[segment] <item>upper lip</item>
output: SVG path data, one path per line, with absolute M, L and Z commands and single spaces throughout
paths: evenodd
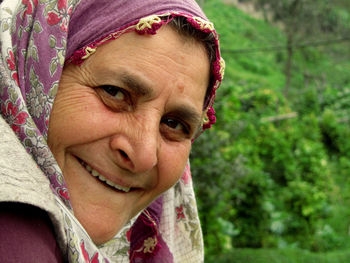
M 88 162 L 79 158 L 78 159 L 85 164 L 90 166 L 93 170 L 95 170 L 104 177 L 108 180 L 112 181 L 114 183 L 123 187 L 134 188 L 140 188 L 138 187 L 132 186 L 132 184 L 127 183 L 123 180 L 119 178 L 115 178 L 117 177 L 111 175 Z

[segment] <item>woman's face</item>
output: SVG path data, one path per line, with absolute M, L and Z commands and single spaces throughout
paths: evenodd
M 191 146 L 191 140 L 200 125 L 204 98 L 209 79 L 209 63 L 204 46 L 196 42 L 180 37 L 170 26 L 163 26 L 155 36 L 141 35 L 133 32 L 125 34 L 118 39 L 104 44 L 80 66 L 67 65 L 64 69 L 50 119 L 48 135 L 48 143 L 62 171 L 66 181 L 75 215 L 96 243 L 101 244 L 111 239 L 125 223 L 150 204 L 155 198 L 175 184 L 182 174 L 188 158 Z

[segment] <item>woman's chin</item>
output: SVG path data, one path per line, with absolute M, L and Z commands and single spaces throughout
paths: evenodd
M 122 228 L 126 222 L 124 223 L 120 222 L 119 224 L 115 224 L 115 222 L 113 225 L 109 224 L 103 224 L 105 223 L 98 224 L 98 225 L 94 223 L 85 225 L 83 223 L 83 226 L 88 233 L 91 238 L 96 245 L 101 245 L 113 239 L 113 238 Z
M 113 213 L 115 214 L 101 213 L 93 213 L 86 214 L 85 211 L 79 211 L 78 209 L 74 209 L 74 215 L 82 225 L 93 241 L 96 245 L 100 245 L 105 243 L 111 240 L 123 227 L 130 219 L 126 215 L 122 216 L 116 216 L 119 214 Z
M 90 235 L 91 238 L 95 245 L 96 244 L 98 246 L 103 244 L 113 239 L 114 236 L 118 233 L 119 229 L 118 230 L 110 233 L 96 233 L 96 235 Z

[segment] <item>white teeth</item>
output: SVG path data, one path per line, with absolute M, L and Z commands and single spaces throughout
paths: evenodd
M 118 185 L 117 185 L 113 182 L 107 179 L 101 175 L 95 170 L 94 170 L 88 165 L 82 162 L 83 166 L 85 167 L 87 171 L 95 177 L 96 177 L 100 180 L 107 183 L 109 185 L 117 189 L 125 192 L 129 192 L 130 191 L 130 187 L 125 187 Z
M 101 181 L 106 182 L 107 179 L 100 175 L 97 176 Z
M 92 168 L 88 165 L 85 166 L 88 171 L 91 172 L 92 170 Z
M 111 181 L 107 180 L 106 179 L 106 183 L 111 186 L 117 189 L 125 192 L 129 192 L 130 191 L 130 187 L 124 187 L 117 185 Z
M 113 182 L 107 179 L 106 182 L 108 185 L 113 186 L 115 184 Z

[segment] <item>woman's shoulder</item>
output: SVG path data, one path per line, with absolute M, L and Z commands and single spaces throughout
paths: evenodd
M 0 201 L 11 201 L 31 204 L 40 207 L 48 212 L 48 209 L 56 209 L 54 195 L 51 190 L 48 178 L 43 173 L 32 158 L 27 152 L 20 142 L 15 134 L 10 127 L 2 117 L 0 117 L 0 132 L 1 136 L 0 145 L 0 189 Z
M 43 210 L 37 207 L 22 203 L 6 202 L 0 202 L 0 262 L 8 263 L 13 262 L 54 262 L 63 262 L 61 253 L 56 240 L 53 227 L 47 213 Z
M 23 207 L 27 209 L 43 211 L 48 219 L 49 217 L 54 224 L 55 230 L 60 241 L 61 248 L 65 250 L 67 240 L 64 229 L 63 216 L 60 209 L 57 204 L 56 198 L 51 189 L 50 184 L 48 179 L 37 165 L 30 155 L 26 151 L 15 134 L 5 120 L 0 116 L 0 190 L 0 210 L 2 213 L 2 207 L 6 202 L 20 208 L 11 211 L 19 213 Z M 7 262 L 1 260 L 0 262 Z

